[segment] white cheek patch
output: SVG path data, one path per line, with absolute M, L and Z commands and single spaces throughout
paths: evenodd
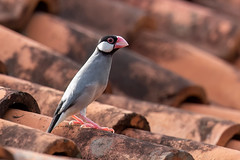
M 101 43 L 97 45 L 99 46 L 97 46 L 100 51 L 107 52 L 111 52 L 113 50 L 114 46 L 113 44 L 110 44 L 106 42 L 101 42 Z

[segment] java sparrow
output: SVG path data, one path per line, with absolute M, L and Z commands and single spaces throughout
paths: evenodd
M 71 122 L 80 124 L 86 127 L 94 128 L 109 131 L 113 131 L 113 129 L 105 127 L 101 127 L 86 117 L 86 107 L 92 102 L 98 98 L 104 91 L 107 85 L 112 61 L 113 54 L 120 48 L 128 46 L 128 44 L 126 40 L 120 36 L 111 35 L 113 36 L 108 36 L 102 37 L 99 41 L 95 50 L 86 62 L 77 73 L 72 80 L 65 91 L 54 114 L 52 121 L 47 131 L 49 133 L 60 123 L 68 117 L 71 116 L 76 120 Z M 80 112 L 80 118 L 74 115 Z

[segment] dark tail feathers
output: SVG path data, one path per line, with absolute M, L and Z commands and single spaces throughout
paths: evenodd
M 49 127 L 47 131 L 47 133 L 51 133 L 51 132 L 55 126 L 55 125 L 59 119 L 61 114 L 58 114 L 54 115 L 54 116 Z

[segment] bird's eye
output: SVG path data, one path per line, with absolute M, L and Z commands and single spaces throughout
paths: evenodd
M 114 42 L 114 39 L 110 37 L 110 38 L 107 39 L 107 42 L 111 44 Z

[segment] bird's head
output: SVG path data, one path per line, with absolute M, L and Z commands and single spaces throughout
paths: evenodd
M 120 36 L 117 36 L 114 35 L 110 36 L 105 36 L 100 39 L 98 43 L 97 48 L 100 52 L 102 52 L 106 54 L 112 54 L 120 48 L 122 48 L 128 46 L 128 44 L 126 40 Z

